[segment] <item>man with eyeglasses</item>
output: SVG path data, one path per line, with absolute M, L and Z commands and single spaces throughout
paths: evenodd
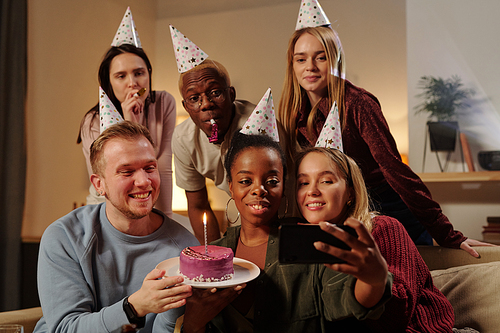
M 175 128 L 172 140 L 172 145 L 175 167 L 176 184 L 185 190 L 188 204 L 188 214 L 196 237 L 203 245 L 204 241 L 204 227 L 202 221 L 203 213 L 207 213 L 207 238 L 209 242 L 220 238 L 220 231 L 218 223 L 209 203 L 205 178 L 213 180 L 216 187 L 229 193 L 223 163 L 223 159 L 230 145 L 230 140 L 234 132 L 242 127 L 256 106 L 247 101 L 235 99 L 236 95 L 235 88 L 231 86 L 229 75 L 223 65 L 216 61 L 207 58 L 201 64 L 181 74 L 179 80 L 179 89 L 183 99 L 182 103 L 190 117 Z

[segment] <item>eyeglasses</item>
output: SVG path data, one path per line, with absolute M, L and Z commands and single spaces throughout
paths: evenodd
M 224 93 L 229 87 L 222 89 L 214 89 L 208 92 L 203 93 L 199 94 L 195 94 L 190 96 L 184 100 L 185 103 L 191 110 L 196 111 L 200 108 L 203 102 L 203 95 L 205 95 L 210 102 L 217 104 L 221 103 L 225 101 L 226 97 Z

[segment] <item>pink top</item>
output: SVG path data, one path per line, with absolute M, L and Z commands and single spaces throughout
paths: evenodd
M 164 212 L 167 216 L 172 217 L 172 156 L 171 141 L 176 119 L 176 113 L 175 100 L 172 95 L 165 91 L 156 91 L 156 99 L 155 103 L 150 104 L 147 110 L 147 122 L 145 118 L 143 123 L 149 130 L 152 138 L 156 146 L 158 165 L 161 180 L 160 195 L 155 207 Z M 93 113 L 86 113 L 81 129 L 82 149 L 86 160 L 89 177 L 92 173 L 92 169 L 90 163 L 90 146 L 95 139 L 99 136 L 99 117 L 92 117 Z M 104 201 L 104 198 L 98 196 L 92 184 L 90 187 L 90 193 L 87 199 L 87 204 L 92 204 Z

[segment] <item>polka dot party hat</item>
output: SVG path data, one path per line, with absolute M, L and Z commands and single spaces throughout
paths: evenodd
M 327 26 L 331 24 L 328 18 L 317 0 L 301 0 L 301 4 L 300 6 L 299 13 L 295 30 L 298 30 L 307 27 Z
M 343 152 L 343 146 L 342 142 L 341 131 L 338 108 L 336 102 L 334 102 L 327 118 L 316 143 L 316 147 L 334 148 Z
M 106 129 L 112 125 L 116 124 L 124 120 L 113 104 L 103 89 L 99 86 L 99 104 L 100 126 L 100 134 Z
M 279 138 L 277 126 L 274 109 L 273 98 L 269 87 L 261 100 L 247 120 L 240 132 L 247 135 L 251 135 L 262 134 L 271 137 L 274 141 L 279 142 Z
M 177 29 L 171 25 L 169 25 L 170 27 L 171 36 L 178 69 L 179 73 L 183 73 L 195 67 L 200 64 L 209 56 L 191 41 L 187 38 Z
M 123 44 L 132 44 L 138 48 L 142 48 L 141 44 L 137 30 L 131 12 L 130 7 L 128 7 L 125 13 L 113 40 L 111 46 L 117 47 Z

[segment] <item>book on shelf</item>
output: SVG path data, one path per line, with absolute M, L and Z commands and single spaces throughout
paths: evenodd
M 484 228 L 482 233 L 483 237 L 483 241 L 490 243 L 499 244 L 500 244 L 500 217 L 487 217 L 487 225 L 482 227 Z
M 491 216 L 487 217 L 487 219 L 488 225 L 492 225 L 492 226 L 496 225 L 500 226 L 500 216 L 498 217 L 492 217 Z

